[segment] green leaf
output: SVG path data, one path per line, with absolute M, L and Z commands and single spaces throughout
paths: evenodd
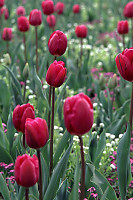
M 108 191 L 109 187 L 108 186 L 101 198 L 101 200 L 106 200 L 107 198 L 106 199 Z
M 20 186 L 19 191 L 18 198 L 19 200 L 23 200 L 24 194 L 25 196 L 25 187 Z
M 54 155 L 54 165 L 55 167 L 58 162 L 60 157 L 63 152 L 63 151 L 66 147 L 68 145 L 68 141 L 71 136 L 67 131 L 66 131 L 64 135 L 62 137 L 58 144 L 57 149 Z
M 108 89 L 107 87 L 107 91 L 108 101 L 108 115 L 112 123 L 113 116 L 112 113 L 112 103 L 110 94 Z
M 7 135 L 6 133 L 10 146 L 10 151 L 13 145 L 14 137 L 15 130 L 12 119 L 12 113 L 10 113 L 8 117 L 7 126 Z
M 12 163 L 13 163 L 13 160 L 9 153 L 5 148 L 0 145 L 0 162 L 3 162 L 7 164 Z
M 128 185 L 131 180 L 131 175 L 129 165 L 129 160 L 130 148 L 130 144 L 131 132 L 129 123 L 128 122 L 127 130 L 124 134 L 119 143 L 117 151 L 117 165 L 118 177 L 118 181 L 119 185 L 120 193 L 122 200 L 125 200 L 126 198 L 127 189 Z
M 3 129 L 0 128 L 0 144 L 4 149 L 8 151 L 9 149 L 9 144 L 6 134 L 3 130 Z
M 53 200 L 55 196 L 59 185 L 60 179 L 61 178 L 63 177 L 64 172 L 65 172 L 68 160 L 72 145 L 72 143 L 71 143 L 65 153 L 61 159 L 58 163 L 55 169 L 54 170 L 50 181 L 43 200 Z
M 6 183 L 2 175 L 0 173 L 0 192 L 2 195 L 4 199 L 5 200 L 9 200 L 10 198 L 10 196 L 8 188 Z
M 108 104 L 104 94 L 104 91 L 101 91 L 100 94 L 100 101 L 102 104 L 107 114 L 108 108 Z
M 11 183 L 10 179 L 8 179 L 8 181 L 9 187 L 8 185 L 10 192 L 11 200 L 17 200 L 16 192 L 14 192 L 15 188 L 14 189 L 14 184 Z
M 75 200 L 79 199 L 79 194 L 78 189 L 79 187 L 80 173 L 79 174 L 80 170 L 79 158 L 78 158 L 75 171 L 74 178 L 74 183 L 71 194 L 69 200 Z
M 89 182 L 88 183 L 86 182 L 87 183 L 86 187 L 90 186 L 90 184 L 92 188 L 92 186 L 95 187 L 98 194 L 99 199 L 101 199 L 101 198 L 105 192 L 108 187 L 108 191 L 105 193 L 107 193 L 106 198 L 109 200 L 117 200 L 117 198 L 115 192 L 105 177 L 96 169 L 94 165 L 87 163 L 86 167 L 88 168 L 88 174 L 90 174 L 89 176 L 91 177 Z
M 60 199 L 68 200 L 68 193 L 69 195 L 68 190 L 68 183 L 67 178 L 66 180 L 62 182 L 61 180 L 60 182 L 60 186 L 57 192 L 57 194 L 54 200 L 62 200 Z
M 37 186 L 37 184 L 35 184 L 35 185 L 29 188 L 29 195 L 32 194 L 33 195 L 35 199 L 39 199 L 39 194 Z

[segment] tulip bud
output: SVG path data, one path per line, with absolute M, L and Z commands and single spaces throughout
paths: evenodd
M 88 132 L 91 128 L 93 124 L 93 106 L 91 102 L 89 97 L 83 93 L 81 93 L 74 96 L 70 97 L 69 97 L 65 100 L 64 107 L 64 119 L 65 125 L 67 129 L 70 134 L 80 136 Z
M 133 47 L 132 47 L 128 49 L 127 48 L 121 53 L 118 54 L 115 59 L 117 67 L 119 71 L 119 72 L 123 78 L 124 79 L 131 82 L 133 81 L 133 69 L 132 71 L 133 67 Z
M 57 2 L 57 4 L 55 6 L 55 11 L 58 13 L 56 14 L 60 14 L 59 15 L 63 13 L 64 9 L 64 3 L 62 2 Z
M 0 7 L 4 7 L 3 6 L 5 2 L 5 0 L 0 0 Z
M 33 155 L 33 158 L 26 154 L 25 154 L 21 156 L 18 156 L 15 163 L 15 170 L 14 168 L 15 174 L 15 179 L 18 185 L 25 187 L 30 187 L 36 184 L 37 181 L 38 183 L 39 175 L 39 164 L 38 159 L 36 155 Z
M 24 16 L 26 14 L 25 9 L 23 6 L 19 6 L 16 11 L 16 14 L 19 16 Z
M 56 19 L 54 15 L 48 15 L 46 19 L 47 22 L 50 27 L 55 27 L 56 21 Z
M 51 54 L 55 56 L 60 56 L 64 54 L 66 50 L 67 46 L 67 39 L 66 35 L 61 31 L 57 30 L 53 32 L 50 37 L 48 43 L 48 47 Z
M 29 17 L 29 23 L 34 26 L 39 26 L 42 22 L 42 15 L 40 10 L 35 9 L 31 11 Z
M 27 62 L 23 70 L 23 75 L 25 80 L 28 78 L 29 74 L 29 64 Z
M 101 74 L 99 79 L 99 83 L 101 90 L 105 89 L 105 84 L 106 80 L 104 76 L 104 74 Z
M 3 55 L 4 59 L 3 61 L 5 65 L 9 66 L 11 63 L 11 59 L 9 54 L 8 53 Z
M 4 27 L 2 36 L 3 40 L 8 41 L 10 41 L 11 40 L 13 36 L 12 35 L 12 29 L 10 28 L 5 28 Z
M 110 78 L 108 82 L 108 86 L 110 90 L 114 89 L 117 85 L 117 75 L 115 73 L 112 78 Z
M 119 21 L 117 25 L 117 30 L 119 34 L 127 34 L 129 32 L 128 21 L 126 20 L 122 20 L 124 21 Z
M 29 118 L 34 119 L 35 117 L 34 107 L 28 103 L 29 104 L 18 105 L 16 106 L 13 112 L 13 122 L 14 126 L 16 129 L 16 130 L 20 132 L 25 133 L 25 124 L 26 118 Z
M 73 7 L 73 13 L 77 14 L 78 13 L 80 12 L 80 5 L 79 4 L 75 4 Z
M 75 32 L 77 37 L 81 38 L 85 38 L 87 36 L 88 30 L 86 26 L 84 25 L 78 25 L 77 27 L 76 25 Z
M 9 13 L 7 8 L 3 7 L 0 9 L 0 18 L 3 14 L 5 19 L 6 21 L 9 17 Z
M 46 0 L 42 2 L 42 8 L 43 12 L 45 15 L 49 15 L 53 13 L 54 11 L 54 4 L 52 0 Z
M 23 32 L 27 32 L 29 29 L 30 28 L 28 19 L 24 16 L 20 16 L 17 20 L 18 27 L 19 31 Z
M 27 145 L 31 148 L 38 149 L 42 147 L 47 143 L 49 136 L 47 124 L 45 120 L 40 118 L 31 119 L 27 118 L 29 119 L 26 119 L 25 127 L 25 131 L 26 141 Z
M 124 16 L 128 18 L 132 18 L 133 16 L 133 1 L 129 1 L 131 2 L 128 2 L 124 8 L 123 12 Z
M 63 83 L 65 81 L 66 75 L 67 69 L 66 71 L 65 65 L 63 61 L 55 61 L 49 66 L 46 76 L 46 80 L 48 84 L 54 87 L 60 87 Z

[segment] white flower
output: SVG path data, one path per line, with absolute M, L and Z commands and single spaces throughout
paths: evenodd
M 115 135 L 111 134 L 110 138 L 113 139 L 115 139 Z
M 116 169 L 116 166 L 113 164 L 109 165 L 112 167 L 110 168 Z
M 107 143 L 106 145 L 107 147 L 111 147 L 111 143 Z
M 120 134 L 119 137 L 119 139 L 121 139 L 123 135 L 124 134 Z
M 109 133 L 105 133 L 105 134 L 107 138 L 111 136 L 111 134 Z

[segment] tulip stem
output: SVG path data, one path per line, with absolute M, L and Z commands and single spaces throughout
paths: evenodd
M 125 35 L 123 34 L 122 36 L 123 48 L 124 50 L 125 48 Z
M 25 150 L 25 134 L 23 134 L 23 146 Z
M 25 103 L 26 91 L 26 79 L 24 82 L 24 90 L 23 99 L 24 104 Z
M 80 68 L 82 65 L 82 61 L 83 49 L 83 39 L 81 37 L 80 44 L 81 45 L 80 52 Z
M 53 142 L 54 128 L 54 109 L 55 95 L 55 89 L 56 88 L 52 87 L 52 111 L 51 126 L 51 131 L 50 146 L 50 177 L 52 175 L 53 165 Z
M 38 73 L 39 68 L 38 70 L 38 37 L 37 30 L 37 26 L 36 25 L 35 30 L 36 44 L 36 70 Z
M 37 155 L 39 163 L 39 200 L 43 200 L 42 193 L 42 170 L 41 161 L 40 150 L 37 150 Z
M 24 51 L 25 61 L 25 65 L 27 63 L 27 59 L 26 46 L 26 41 L 25 32 L 24 34 L 24 39 L 23 37 L 24 47 Z
M 80 149 L 81 155 L 81 189 L 80 200 L 83 200 L 84 199 L 85 185 L 85 161 L 84 156 L 83 145 L 83 141 L 81 136 L 79 136 Z
M 132 125 L 133 111 L 133 81 L 132 83 L 132 90 L 131 99 L 130 108 L 130 112 L 129 121 L 131 129 L 131 134 L 132 132 Z
M 25 188 L 25 200 L 29 200 L 29 188 Z
M 50 122 L 51 110 L 49 110 L 48 115 L 48 128 L 50 134 Z M 49 88 L 49 109 L 51 109 L 51 85 Z

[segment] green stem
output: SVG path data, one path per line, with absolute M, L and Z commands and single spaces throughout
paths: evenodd
M 38 72 L 39 69 L 38 64 L 38 37 L 37 30 L 37 26 L 36 25 L 35 30 L 36 44 L 36 71 Z
M 49 108 L 51 109 L 51 89 L 52 87 L 50 85 L 49 90 Z M 49 109 L 48 116 L 48 128 L 50 134 L 50 122 L 51 110 L 50 111 Z
M 29 188 L 25 188 L 25 200 L 29 200 Z
M 132 90 L 131 99 L 130 108 L 130 112 L 129 121 L 131 129 L 131 133 L 132 133 L 132 125 L 133 111 L 133 81 L 132 83 Z M 131 134 L 131 135 L 132 135 L 133 134 Z
M 55 89 L 56 88 L 52 87 L 52 111 L 51 126 L 51 131 L 50 146 L 50 177 L 52 175 L 53 167 L 53 142 L 54 128 L 54 110 L 55 96 Z
M 81 47 L 80 48 L 80 68 L 82 65 L 82 61 L 83 49 L 83 39 L 81 37 L 80 43 Z
M 43 200 L 42 193 L 42 170 L 41 161 L 40 150 L 38 149 L 37 151 L 37 155 L 39 163 L 39 200 Z
M 123 34 L 122 36 L 123 48 L 124 50 L 125 48 L 125 35 Z
M 83 200 L 84 199 L 85 187 L 85 161 L 84 156 L 83 145 L 83 141 L 81 136 L 79 136 L 80 149 L 81 155 L 81 189 L 80 200 Z
M 25 133 L 23 133 L 23 144 L 24 150 L 26 148 L 25 145 Z
M 24 39 L 23 37 L 24 47 L 24 51 L 25 61 L 25 65 L 27 63 L 27 59 L 26 46 L 26 41 L 25 32 L 24 34 Z

